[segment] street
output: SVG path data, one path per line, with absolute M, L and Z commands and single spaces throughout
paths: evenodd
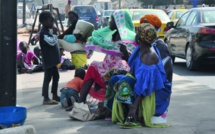
M 215 81 L 214 83 L 215 77 L 215 68 L 214 64 L 213 66 L 208 66 L 206 65 L 201 67 L 201 70 L 197 71 L 188 71 L 190 70 L 186 69 L 186 65 L 185 60 L 177 58 L 176 57 L 176 61 L 174 65 L 174 73 L 178 75 L 182 76 L 187 79 L 193 82 L 208 86 L 209 87 L 213 89 L 215 89 Z

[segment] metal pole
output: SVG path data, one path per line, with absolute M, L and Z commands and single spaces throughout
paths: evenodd
M 121 9 L 121 0 L 119 0 L 119 9 Z
M 12 106 L 16 105 L 16 56 L 17 50 L 16 46 L 17 40 L 17 0 L 0 0 L 0 106 Z
M 23 26 L 25 26 L 26 22 L 25 24 L 26 20 L 26 0 L 23 0 Z

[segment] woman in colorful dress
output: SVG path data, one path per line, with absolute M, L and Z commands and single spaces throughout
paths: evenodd
M 120 123 L 122 128 L 140 127 L 143 125 L 150 127 L 167 127 L 168 125 L 163 122 L 156 124 L 151 120 L 153 116 L 159 116 L 164 115 L 167 110 L 169 103 L 171 91 L 171 83 L 168 81 L 159 51 L 153 43 L 156 40 L 157 36 L 155 28 L 149 23 L 145 23 L 140 25 L 138 29 L 136 38 L 139 46 L 134 50 L 128 61 L 130 68 L 130 73 L 123 75 L 115 75 L 110 79 L 107 91 L 106 97 L 105 106 L 111 110 L 112 110 L 112 122 L 116 123 Z
M 124 53 L 119 50 L 123 48 L 126 49 L 131 53 L 134 50 L 136 46 L 135 37 L 136 33 L 135 32 L 134 26 L 131 19 L 129 12 L 124 10 L 119 10 L 121 11 L 115 11 L 111 17 L 110 26 L 97 30 L 92 33 L 92 37 L 89 38 L 86 46 L 85 47 L 85 51 L 86 49 L 89 53 L 88 54 L 89 58 L 94 50 L 95 51 L 101 52 L 107 54 L 102 62 L 94 61 L 91 63 L 87 71 L 86 75 L 84 79 L 84 83 L 81 91 L 80 96 L 79 102 L 85 102 L 88 94 L 92 97 L 100 101 L 104 101 L 105 97 L 106 84 L 105 83 L 104 76 L 109 70 L 114 69 L 115 69 L 114 73 L 119 73 L 120 71 L 118 70 L 122 70 L 129 71 L 130 69 L 126 61 L 125 60 L 129 58 L 129 53 Z

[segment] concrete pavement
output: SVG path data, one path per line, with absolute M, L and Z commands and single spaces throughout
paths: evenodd
M 215 134 L 215 115 L 214 117 L 215 109 L 214 105 L 215 99 L 215 90 L 191 81 L 179 76 L 174 74 L 173 89 L 168 115 L 168 122 L 171 126 L 168 128 L 158 128 L 154 129 L 146 127 L 126 130 L 120 129 L 118 125 L 110 123 L 112 121 L 98 120 L 86 122 L 74 121 L 68 117 L 68 113 L 60 105 L 46 106 L 42 105 L 41 89 L 43 77 L 43 73 L 38 73 L 34 74 L 25 74 L 17 75 L 18 99 L 18 105 L 23 106 L 28 108 L 28 117 L 24 125 L 33 125 L 35 128 L 38 134 L 86 134 L 90 133 L 99 134 L 116 134 L 114 133 L 122 134 L 120 133 L 127 134 L 169 134 Z M 64 72 L 60 72 L 59 89 L 69 80 L 73 77 L 75 71 L 68 71 Z M 101 57 L 97 52 L 96 57 Z

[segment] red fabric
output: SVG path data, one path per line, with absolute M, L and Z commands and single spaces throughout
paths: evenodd
M 99 101 L 104 101 L 105 97 L 105 92 L 106 86 L 103 80 L 101 75 L 99 73 L 93 66 L 89 66 L 89 67 L 86 74 L 84 80 L 84 84 L 85 82 L 86 81 L 90 79 L 94 79 L 94 83 L 96 83 L 102 87 L 104 89 L 101 89 L 97 91 L 94 90 L 94 88 L 91 88 L 89 93 L 90 95 L 91 96 L 96 99 L 101 100 Z

